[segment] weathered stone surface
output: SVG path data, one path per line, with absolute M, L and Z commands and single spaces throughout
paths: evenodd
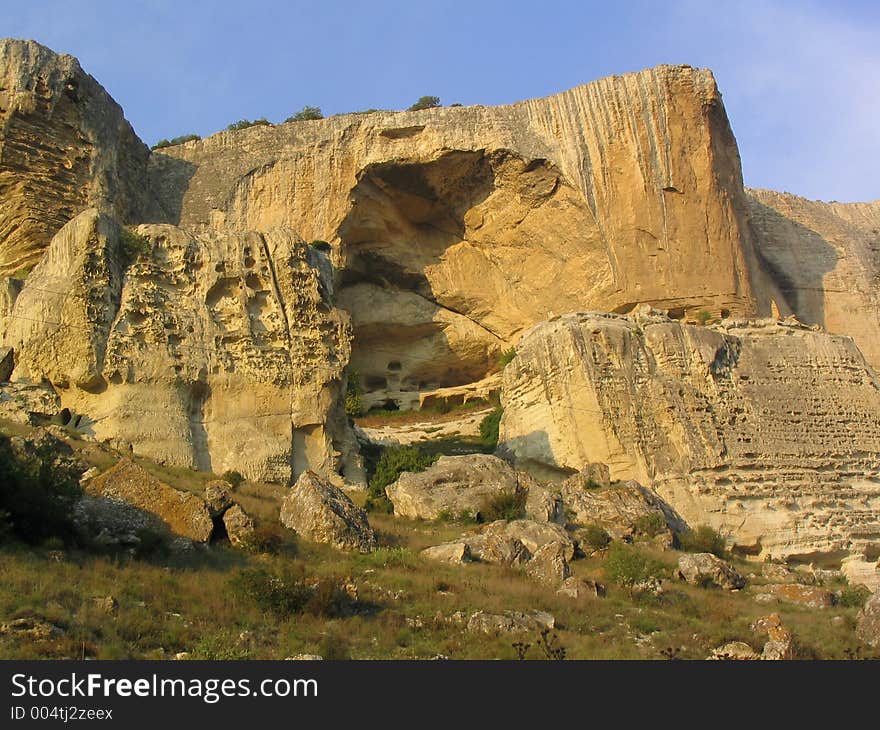
M 470 616 L 467 622 L 467 629 L 472 632 L 493 633 L 511 633 L 535 631 L 546 629 L 553 629 L 555 625 L 555 619 L 551 614 L 541 611 L 531 611 L 527 613 L 516 611 L 506 611 L 501 614 L 493 614 L 482 611 L 478 611 Z
M 205 485 L 205 492 L 204 499 L 212 518 L 215 518 L 220 516 L 234 504 L 230 495 L 230 491 L 232 487 L 229 483 L 223 480 L 212 480 Z
M 712 585 L 728 590 L 740 589 L 745 586 L 745 579 L 730 565 L 713 554 L 709 553 L 697 553 L 693 554 L 684 554 L 678 559 L 677 576 L 693 585 Z
M 797 581 L 797 574 L 784 564 L 768 562 L 763 565 L 761 571 L 761 576 L 768 580 L 779 583 L 789 583 Z
M 561 526 L 551 523 L 543 523 L 525 519 L 509 521 L 501 520 L 491 523 L 484 528 L 483 535 L 489 538 L 501 537 L 499 538 L 518 540 L 527 550 L 532 557 L 544 546 L 551 543 L 558 543 L 562 546 L 565 559 L 569 561 L 573 559 L 575 550 L 574 542 L 568 534 Z
M 343 550 L 371 551 L 375 546 L 375 536 L 364 511 L 355 505 L 345 493 L 315 473 L 308 470 L 301 475 L 285 497 L 281 509 L 281 521 L 283 525 L 295 531 L 306 539 L 326 543 Z
M 565 579 L 560 587 L 556 592 L 559 595 L 576 599 L 586 597 L 600 597 L 605 595 L 606 589 L 604 585 L 591 579 L 586 579 L 572 576 Z
M 771 558 L 814 553 L 840 557 L 869 550 L 880 519 L 880 392 L 876 377 L 850 338 L 830 335 L 798 325 L 763 321 L 730 321 L 714 327 L 690 326 L 641 310 L 630 317 L 586 313 L 566 315 L 535 327 L 520 340 L 515 359 L 505 368 L 500 447 L 518 461 L 537 461 L 558 469 L 578 469 L 582 464 L 599 461 L 609 464 L 613 478 L 633 479 L 650 486 L 690 524 L 708 523 L 730 539 L 734 548 Z
M 38 382 L 45 378 L 55 386 L 64 407 L 83 416 L 77 427 L 100 440 L 113 439 L 131 443 L 135 453 L 171 464 L 221 472 L 233 469 L 255 480 L 287 482 L 309 467 L 335 476 L 342 468 L 351 479 L 359 478 L 354 442 L 342 409 L 342 373 L 350 351 L 347 317 L 329 304 L 329 285 L 314 260 L 316 253 L 291 231 L 194 236 L 172 226 L 141 226 L 134 240 L 109 217 L 89 209 L 68 223 L 55 237 L 16 300 L 4 340 L 16 350 L 15 380 Z
M 539 522 L 553 522 L 564 526 L 567 522 L 564 500 L 557 485 L 550 486 L 534 482 L 529 486 L 525 506 L 525 518 Z
M 213 524 L 205 502 L 197 496 L 175 489 L 161 481 L 131 460 L 123 459 L 102 474 L 84 483 L 84 491 L 89 497 L 123 503 L 134 509 L 151 514 L 163 522 L 173 534 L 197 542 L 207 542 L 211 537 Z M 148 519 L 143 521 L 143 526 L 149 526 L 152 521 Z
M 506 566 L 525 565 L 533 556 L 520 539 L 501 533 L 486 533 L 468 541 L 471 550 L 481 561 Z
M 394 513 L 399 516 L 424 519 L 435 519 L 444 513 L 457 515 L 463 512 L 476 516 L 491 498 L 506 494 L 513 495 L 528 487 L 533 481 L 526 475 L 519 473 L 503 460 L 488 454 L 473 454 L 464 456 L 444 456 L 426 470 L 416 473 L 404 472 L 396 482 L 386 487 L 386 494 L 394 506 Z
M 796 651 L 792 633 L 782 625 L 780 617 L 776 612 L 759 618 L 751 626 L 752 630 L 761 635 L 766 635 L 769 640 L 765 643 L 760 659 L 765 660 L 791 660 L 795 658 Z
M 5 383 L 0 386 L 0 418 L 22 424 L 31 425 L 43 425 L 51 423 L 66 423 L 70 421 L 71 413 L 63 407 L 57 393 L 51 386 L 43 384 L 17 383 Z
M 830 203 L 808 200 L 794 195 L 766 190 L 746 190 L 749 210 L 763 267 L 775 281 L 785 303 L 801 322 L 820 325 L 831 332 L 850 335 L 875 369 L 880 369 L 880 295 L 876 283 L 880 273 L 880 261 L 876 253 L 878 231 L 880 227 L 880 200 L 869 203 Z
M 859 612 L 856 632 L 860 640 L 872 647 L 880 647 L 880 592 L 875 592 L 868 600 L 863 608 Z
M 454 564 L 462 564 L 471 561 L 471 555 L 470 549 L 467 543 L 462 541 L 455 541 L 427 548 L 421 550 L 421 555 L 429 560 Z
M 554 541 L 545 544 L 536 550 L 531 559 L 526 566 L 526 571 L 530 576 L 543 583 L 550 586 L 558 586 L 564 581 L 571 576 L 571 570 L 566 555 L 566 547 L 562 542 Z
M 750 646 L 744 642 L 738 641 L 729 642 L 713 650 L 712 654 L 708 659 L 717 660 L 740 661 L 757 660 L 761 658 L 759 654 Z
M 778 584 L 767 586 L 765 591 L 775 598 L 782 601 L 816 609 L 830 607 L 834 602 L 834 593 L 821 587 L 790 583 L 788 584 Z
M 598 524 L 614 539 L 629 539 L 637 533 L 649 532 L 653 534 L 666 533 L 671 541 L 672 532 L 667 523 L 667 512 L 672 513 L 656 493 L 634 481 L 630 481 L 598 489 L 590 485 L 595 483 L 588 479 L 583 472 L 564 480 L 559 487 L 565 508 L 569 511 L 574 523 L 580 525 Z
M 242 547 L 247 545 L 249 540 L 255 532 L 255 528 L 252 520 L 240 506 L 236 504 L 225 510 L 222 516 L 224 526 L 230 542 L 233 547 Z
M 65 54 L 59 55 L 33 41 L 0 39 L 0 199 L 0 276 L 27 269 L 36 264 L 52 236 L 75 215 L 87 207 L 99 207 L 128 221 L 148 214 L 147 159 L 150 151 L 136 136 L 120 108 L 93 78 L 84 72 L 75 58 Z

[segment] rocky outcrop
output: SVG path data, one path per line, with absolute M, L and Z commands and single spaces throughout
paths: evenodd
M 83 491 L 90 497 L 104 503 L 121 503 L 129 508 L 155 516 L 175 535 L 196 542 L 206 543 L 212 535 L 213 523 L 205 502 L 197 496 L 176 489 L 158 479 L 131 460 L 123 459 L 102 474 L 85 482 Z M 143 520 L 143 526 L 150 526 L 151 520 Z M 107 508 L 110 512 L 112 505 L 107 504 Z
M 84 72 L 75 57 L 55 53 L 33 41 L 0 39 L 0 200 L 0 276 L 27 270 L 38 262 L 53 235 L 80 211 L 94 206 L 128 221 L 141 220 L 148 214 L 147 149 L 124 118 L 123 111 L 93 78 Z
M 693 585 L 697 585 L 706 587 L 713 586 L 728 590 L 736 590 L 745 587 L 745 580 L 730 564 L 710 553 L 683 554 L 679 559 L 677 569 L 678 577 Z
M 691 326 L 641 311 L 629 317 L 586 313 L 565 315 L 538 326 L 522 337 L 515 359 L 505 368 L 500 447 L 519 464 L 536 462 L 561 473 L 578 470 L 585 463 L 600 461 L 610 465 L 612 479 L 634 479 L 651 487 L 690 524 L 709 523 L 730 538 L 735 550 L 774 557 L 822 553 L 832 559 L 854 554 L 875 556 L 880 523 L 880 395 L 876 376 L 851 340 L 790 323 L 733 320 L 716 327 Z
M 97 210 L 87 210 L 60 230 L 16 299 L 4 340 L 16 350 L 16 382 L 52 382 L 65 408 L 82 415 L 76 427 L 97 439 L 115 439 L 132 443 L 135 453 L 176 465 L 220 472 L 232 469 L 256 480 L 286 482 L 309 468 L 360 479 L 354 441 L 342 411 L 341 396 L 350 338 L 347 318 L 329 303 L 331 283 L 322 275 L 318 254 L 289 230 L 196 237 L 172 226 L 141 226 L 134 235 Z
M 829 203 L 808 200 L 794 195 L 766 190 L 747 190 L 750 219 L 756 235 L 759 258 L 789 307 L 801 322 L 820 325 L 831 332 L 850 335 L 875 369 L 880 369 L 880 255 L 880 201 L 869 203 Z
M 457 516 L 463 513 L 476 517 L 491 499 L 505 495 L 515 495 L 525 491 L 533 481 L 527 475 L 519 473 L 502 460 L 492 455 L 474 454 L 462 456 L 444 456 L 422 472 L 405 472 L 392 484 L 386 487 L 386 494 L 394 506 L 394 514 L 415 519 L 435 519 L 444 514 Z
M 834 604 L 835 597 L 831 591 L 820 587 L 791 583 L 789 584 L 777 584 L 766 587 L 767 593 L 774 598 L 781 601 L 814 609 L 828 608 Z
M 280 518 L 282 524 L 308 540 L 330 544 L 338 549 L 370 552 L 376 545 L 375 536 L 364 511 L 356 506 L 347 495 L 328 481 L 311 471 L 305 471 L 283 499 Z

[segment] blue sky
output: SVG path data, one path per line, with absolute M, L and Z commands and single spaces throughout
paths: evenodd
M 251 0 L 234 2 L 198 0 L 0 0 L 0 36 L 31 37 L 58 51 L 70 52 L 110 91 L 145 142 L 192 132 L 207 135 L 238 119 L 264 117 L 279 122 L 305 105 L 320 106 L 326 114 L 369 108 L 404 108 L 421 95 L 439 95 L 444 103 L 499 104 L 550 94 L 600 77 L 664 63 L 685 63 L 714 69 L 741 152 L 746 183 L 825 200 L 873 200 L 880 197 L 880 1 L 734 0 L 531 1 L 409 1 Z

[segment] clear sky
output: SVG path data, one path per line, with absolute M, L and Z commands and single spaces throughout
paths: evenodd
M 405 108 L 421 95 L 438 95 L 444 103 L 500 104 L 553 93 L 605 76 L 669 62 L 713 68 L 740 148 L 746 185 L 784 190 L 815 199 L 848 201 L 880 199 L 880 0 L 611 0 L 486 0 L 408 1 L 275 0 L 0 0 L 0 36 L 33 38 L 55 50 L 71 53 L 110 91 L 145 142 L 187 133 L 209 134 L 238 119 L 264 117 L 279 122 L 305 105 L 320 106 L 325 115 L 368 108 Z

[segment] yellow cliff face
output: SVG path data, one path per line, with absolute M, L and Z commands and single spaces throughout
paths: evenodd
M 99 84 L 82 70 L 75 57 L 59 55 L 32 41 L 0 40 L 0 221 L 0 276 L 30 270 L 39 260 L 53 235 L 67 222 L 87 207 L 97 207 L 128 221 L 139 217 L 147 199 L 146 170 L 148 151 L 124 119 L 122 110 Z

